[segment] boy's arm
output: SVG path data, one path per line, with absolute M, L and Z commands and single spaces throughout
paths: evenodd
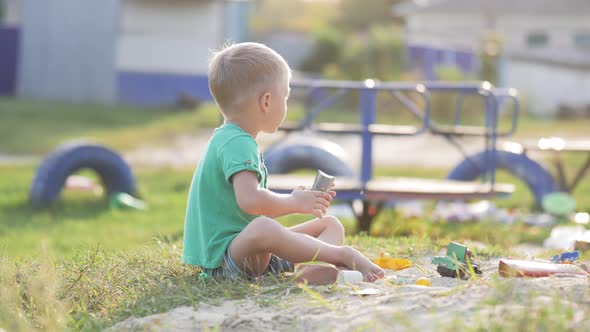
M 237 202 L 241 209 L 249 214 L 275 217 L 295 213 L 299 213 L 312 214 L 320 218 L 324 215 L 332 199 L 332 195 L 324 192 L 316 191 L 307 191 L 300 188 L 296 189 L 290 194 L 279 194 L 263 188 L 258 188 L 258 179 L 255 173 L 250 171 L 242 171 L 232 175 L 232 180 Z

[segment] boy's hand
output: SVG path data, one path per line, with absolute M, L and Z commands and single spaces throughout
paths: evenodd
M 311 214 L 321 219 L 326 213 L 326 211 L 329 206 L 332 199 L 336 194 L 334 191 L 326 192 L 305 190 L 305 186 L 299 186 L 290 194 L 296 211 L 299 213 Z

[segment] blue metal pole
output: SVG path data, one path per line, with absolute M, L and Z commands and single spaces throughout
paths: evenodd
M 497 104 L 495 95 L 488 91 L 485 96 L 485 100 L 486 110 L 485 114 L 486 123 L 485 146 L 486 155 L 484 169 L 484 181 L 489 180 L 492 185 L 495 183 L 496 155 L 497 118 L 496 111 L 497 113 Z
M 489 97 L 491 105 L 491 119 L 492 123 L 491 142 L 490 141 L 491 149 L 491 171 L 490 176 L 491 176 L 490 180 L 492 187 L 495 183 L 496 177 L 496 166 L 497 152 L 496 145 L 498 129 L 498 108 L 499 103 L 497 98 L 495 94 L 491 92 Z
M 361 171 L 361 180 L 364 187 L 368 181 L 372 178 L 372 135 L 369 131 L 369 126 L 375 122 L 376 118 L 376 104 L 377 90 L 371 87 L 367 87 L 360 90 L 360 107 L 362 130 L 363 128 L 362 137 L 362 148 Z

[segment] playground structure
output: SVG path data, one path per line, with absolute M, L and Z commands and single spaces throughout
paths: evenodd
M 305 97 L 305 116 L 301 122 L 282 127 L 289 134 L 298 131 L 305 132 L 305 139 L 289 142 L 281 141 L 264 151 L 265 162 L 270 174 L 270 189 L 280 192 L 291 192 L 297 185 L 313 183 L 313 177 L 297 176 L 286 174 L 299 169 L 321 170 L 335 177 L 339 200 L 350 202 L 361 230 L 368 231 L 372 221 L 386 203 L 409 199 L 460 200 L 506 196 L 514 191 L 514 185 L 496 183 L 495 175 L 496 169 L 505 169 L 527 184 L 538 206 L 553 193 L 571 192 L 590 167 L 590 142 L 571 143 L 554 139 L 547 141 L 540 140 L 537 148 L 556 154 L 553 160 L 559 181 L 555 181 L 550 173 L 524 153 L 497 149 L 497 138 L 511 135 L 516 129 L 518 118 L 518 102 L 515 90 L 494 89 L 489 83 L 381 83 L 370 80 L 362 82 L 312 80 L 291 83 L 293 90 L 303 90 Z M 137 196 L 135 181 L 130 168 L 117 152 L 95 144 L 76 142 L 62 145 L 48 155 L 39 167 L 31 185 L 30 202 L 34 208 L 45 208 L 58 200 L 67 178 L 82 169 L 91 169 L 97 173 L 109 198 L 118 192 Z M 427 132 L 445 138 L 463 153 L 464 159 L 449 174 L 447 179 L 374 178 L 373 173 L 373 137 L 378 136 L 417 136 Z M 306 134 L 309 132 L 360 136 L 362 146 L 359 175 L 335 152 L 341 149 L 336 143 Z M 360 124 L 319 122 L 318 115 L 334 106 L 335 102 L 351 95 L 357 95 Z M 431 118 L 431 92 L 443 92 L 458 93 L 452 125 L 440 125 Z M 415 125 L 396 125 L 382 124 L 377 121 L 378 98 L 384 95 L 399 103 L 400 108 L 387 107 L 379 111 L 407 111 L 415 121 Z M 465 126 L 462 120 L 465 96 L 476 96 L 483 99 L 484 126 Z M 571 183 L 567 183 L 559 155 L 566 152 L 588 153 L 588 158 L 579 169 Z M 484 151 L 468 156 L 455 138 L 464 136 L 483 138 Z M 501 105 L 508 102 L 512 105 L 511 123 L 507 130 L 498 130 L 498 116 Z
M 545 169 L 526 155 L 497 149 L 497 138 L 512 135 L 516 130 L 519 110 L 516 90 L 497 89 L 487 82 L 465 83 L 383 83 L 370 80 L 362 81 L 342 81 L 310 80 L 291 83 L 292 90 L 304 90 L 308 93 L 305 102 L 305 117 L 296 125 L 285 125 L 282 129 L 289 133 L 304 131 L 342 135 L 361 135 L 362 149 L 359 176 L 329 148 L 333 143 L 318 139 L 287 144 L 280 142 L 270 148 L 264 153 L 265 163 L 270 173 L 269 186 L 274 191 L 286 193 L 291 191 L 299 184 L 313 183 L 313 177 L 285 174 L 300 169 L 318 169 L 337 177 L 335 189 L 338 193 L 338 199 L 350 202 L 361 230 L 368 231 L 374 218 L 384 206 L 385 202 L 408 199 L 463 200 L 482 198 L 492 198 L 509 195 L 515 190 L 512 184 L 497 183 L 495 176 L 497 168 L 505 168 L 528 184 L 538 204 L 544 195 L 559 190 L 552 177 Z M 373 173 L 373 137 L 378 136 L 416 136 L 427 132 L 445 137 L 463 152 L 455 137 L 483 137 L 484 150 L 473 156 L 464 155 L 466 159 L 450 172 L 448 179 L 374 178 Z M 360 124 L 316 122 L 318 115 L 333 106 L 336 101 L 350 94 L 359 94 Z M 418 121 L 418 125 L 405 126 L 380 124 L 376 122 L 378 94 L 389 96 L 398 103 Z M 432 120 L 431 97 L 432 92 L 453 93 L 458 94 L 454 117 L 454 123 L 450 125 L 441 125 Z M 484 126 L 464 126 L 462 120 L 464 108 L 464 96 L 474 96 L 483 99 L 485 122 Z M 507 103 L 512 105 L 511 127 L 503 131 L 498 130 L 498 118 L 500 106 Z
M 67 178 L 82 169 L 90 169 L 97 173 L 104 187 L 108 197 L 117 193 L 123 193 L 132 196 L 137 194 L 135 179 L 130 167 L 119 154 L 103 146 L 86 142 L 71 142 L 59 146 L 46 157 L 38 168 L 30 188 L 29 197 L 31 206 L 36 209 L 47 208 L 59 199 Z

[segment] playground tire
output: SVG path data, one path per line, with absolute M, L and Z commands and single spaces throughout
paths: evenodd
M 558 191 L 558 187 L 550 173 L 538 163 L 522 154 L 499 150 L 496 156 L 496 168 L 506 170 L 521 180 L 525 182 L 534 196 L 537 206 L 541 206 L 542 200 L 545 195 L 553 192 Z M 450 172 L 447 178 L 453 180 L 472 181 L 483 175 L 484 170 L 488 170 L 485 165 L 486 157 L 486 152 L 480 152 L 465 159 Z
M 328 147 L 319 140 L 314 143 L 301 142 L 299 143 L 279 144 L 271 147 L 264 153 L 264 158 L 267 169 L 270 174 L 285 174 L 302 169 L 306 169 L 321 170 L 326 173 L 333 176 L 355 176 L 355 172 L 338 156 L 330 151 Z M 327 144 L 335 144 L 328 141 Z
M 61 193 L 67 178 L 81 169 L 91 169 L 99 175 L 105 190 L 108 195 L 115 192 L 121 192 L 136 196 L 136 187 L 134 177 L 127 163 L 115 152 L 105 147 L 99 145 L 83 143 L 68 143 L 58 147 L 46 157 L 38 168 L 30 189 L 29 197 L 32 207 L 36 209 L 46 208 L 59 199 Z

